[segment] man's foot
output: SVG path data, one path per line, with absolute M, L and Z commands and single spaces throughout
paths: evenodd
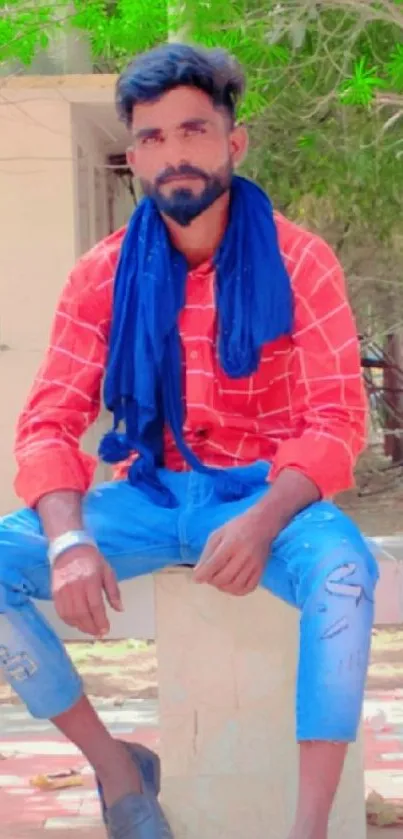
M 132 793 L 140 794 L 143 790 L 143 785 L 141 776 L 138 765 L 134 762 L 126 744 L 119 741 L 115 741 L 116 750 L 108 756 L 104 766 L 97 767 L 96 773 L 98 782 L 102 789 L 102 794 L 106 807 L 110 807 L 117 801 L 126 795 Z
M 160 762 L 158 756 L 146 748 L 136 744 L 120 743 L 135 770 L 135 775 L 138 779 L 138 790 L 129 792 L 120 796 L 109 804 L 106 800 L 101 778 L 97 778 L 104 820 L 107 830 L 108 839 L 174 839 L 171 830 L 157 799 L 160 789 Z M 109 795 L 113 795 L 111 784 Z M 123 764 L 120 764 L 120 772 Z

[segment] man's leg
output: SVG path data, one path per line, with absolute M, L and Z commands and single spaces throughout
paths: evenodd
M 60 641 L 30 599 L 27 592 L 33 584 L 35 596 L 43 595 L 48 585 L 48 569 L 41 565 L 30 568 L 28 564 L 30 555 L 29 545 L 21 532 L 20 538 L 25 560 L 24 578 L 20 580 L 17 573 L 13 573 L 13 582 L 2 568 L 0 588 L 0 663 L 6 678 L 34 716 L 50 719 L 63 734 L 81 750 L 102 782 L 106 801 L 109 805 L 126 793 L 139 791 L 139 777 L 125 750 L 110 735 L 83 692 L 81 680 Z M 0 525 L 0 542 L 3 554 L 3 533 Z
M 293 827 L 288 839 L 327 839 L 329 819 L 336 792 L 339 784 L 348 748 L 347 744 L 315 741 L 315 742 L 300 742 L 299 767 L 299 788 L 297 810 Z
M 7 679 L 35 717 L 51 719 L 67 738 L 76 744 L 92 765 L 102 784 L 107 806 L 127 793 L 139 790 L 137 773 L 125 749 L 113 739 L 83 693 L 82 683 L 59 639 L 32 602 L 32 598 L 51 599 L 50 569 L 46 557 L 47 542 L 42 532 L 38 518 L 33 511 L 25 510 L 5 518 L 0 524 L 0 663 Z M 147 497 L 126 483 L 104 485 L 91 492 L 86 499 L 84 509 L 87 528 L 93 533 L 101 551 L 112 566 L 121 581 L 179 561 L 177 529 L 178 511 L 154 507 Z M 179 499 L 187 477 L 172 476 Z
M 355 741 L 359 725 L 369 656 L 374 606 L 374 592 L 378 574 L 375 561 L 354 524 L 331 504 L 318 503 L 296 517 L 277 539 L 262 581 L 263 585 L 301 610 L 300 653 L 296 705 L 297 738 L 300 745 L 299 792 L 295 821 L 289 839 L 326 839 L 330 812 L 337 789 L 349 743 Z
M 355 524 L 332 504 L 320 501 L 296 516 L 275 540 L 261 582 L 262 586 L 301 611 L 299 668 L 296 701 L 297 739 L 300 745 L 299 794 L 294 827 L 288 839 L 326 839 L 329 815 L 341 775 L 348 744 L 356 739 L 359 726 L 368 664 L 374 608 L 374 592 L 378 575 L 377 565 Z M 193 508 L 189 505 L 182 520 L 181 532 L 189 562 L 195 564 L 212 532 L 234 518 L 240 516 L 267 493 L 267 464 L 259 462 L 247 467 L 237 467 L 233 472 L 257 487 L 251 496 L 237 501 L 224 503 L 206 487 Z

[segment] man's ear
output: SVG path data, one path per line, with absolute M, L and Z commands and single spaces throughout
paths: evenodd
M 231 156 L 235 168 L 239 167 L 245 159 L 246 157 L 249 145 L 249 137 L 247 129 L 245 125 L 240 123 L 233 128 L 231 132 L 230 141 Z
M 135 152 L 134 148 L 131 146 L 127 149 L 126 153 L 126 157 L 128 165 L 134 176 L 135 174 Z

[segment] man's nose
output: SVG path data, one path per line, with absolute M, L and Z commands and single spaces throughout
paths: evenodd
M 185 158 L 184 149 L 184 143 L 181 137 L 176 136 L 172 136 L 168 138 L 164 144 L 165 168 L 177 171 L 180 166 L 185 164 L 189 165 Z

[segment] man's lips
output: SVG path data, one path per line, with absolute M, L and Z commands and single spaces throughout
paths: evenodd
M 164 179 L 160 184 L 163 185 L 169 184 L 175 182 L 189 181 L 202 180 L 202 176 L 192 175 L 178 175 L 176 176 L 172 176 Z

